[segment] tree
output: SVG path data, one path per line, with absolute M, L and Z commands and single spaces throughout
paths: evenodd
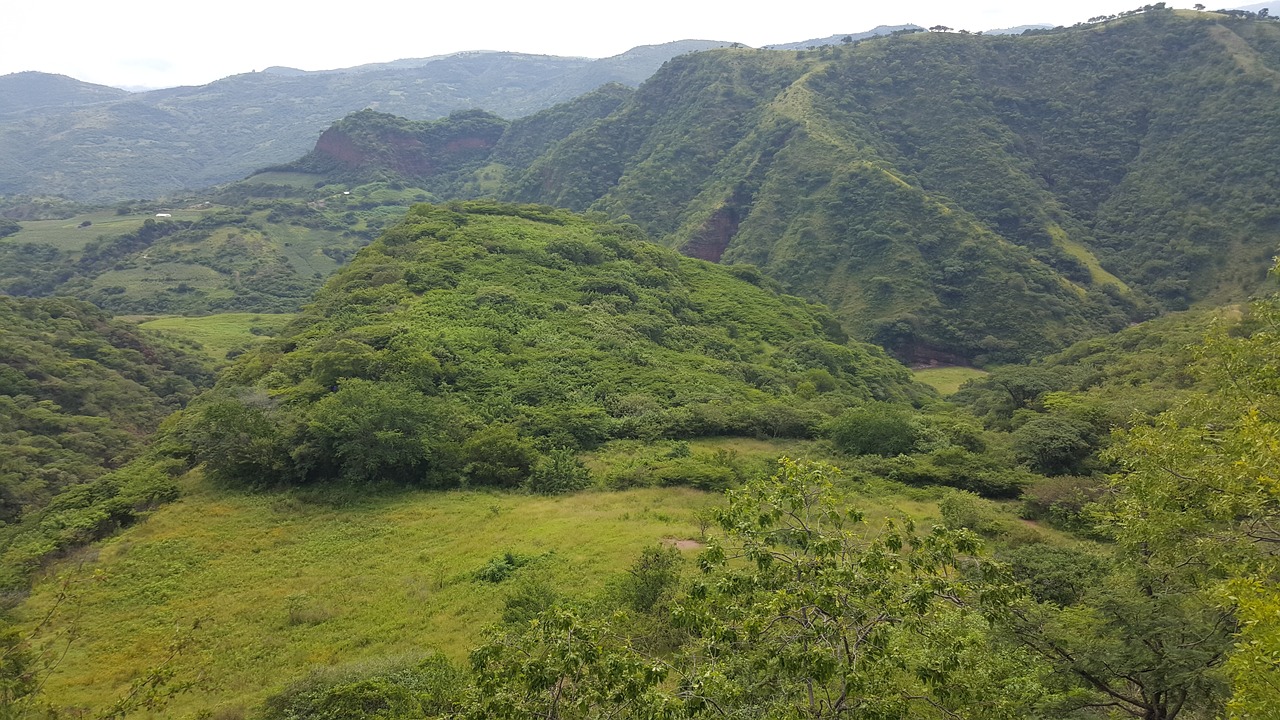
M 887 457 L 908 453 L 915 447 L 920 429 L 909 414 L 891 405 L 882 403 L 874 403 L 850 409 L 831 422 L 829 426 L 829 437 L 840 451 L 855 455 L 876 454 Z
M 1039 667 L 1021 652 L 991 645 L 980 608 L 1001 606 L 1016 594 L 1000 573 L 968 555 L 979 545 L 973 533 L 940 528 L 918 535 L 910 522 L 889 521 L 873 528 L 833 490 L 834 467 L 783 459 L 774 477 L 755 481 L 728 494 L 728 505 L 716 515 L 725 540 L 714 541 L 702 561 L 706 575 L 677 609 L 677 619 L 697 637 L 683 661 L 681 691 L 689 709 L 719 716 L 832 718 L 843 717 L 907 718 L 932 716 L 1012 719 L 1026 717 L 1042 692 Z M 981 596 L 958 569 L 968 563 L 972 577 L 986 577 Z
M 1124 470 L 1113 483 L 1116 499 L 1107 516 L 1121 547 L 1150 559 L 1151 565 L 1163 568 L 1199 567 L 1209 578 L 1213 602 L 1234 609 L 1238 625 L 1234 648 L 1226 662 L 1234 687 L 1228 710 L 1237 718 L 1264 717 L 1280 704 L 1280 505 L 1280 295 L 1252 304 L 1247 320 L 1233 330 L 1219 329 L 1198 351 L 1200 373 L 1210 383 L 1211 391 L 1159 416 L 1154 424 L 1123 432 L 1109 456 Z

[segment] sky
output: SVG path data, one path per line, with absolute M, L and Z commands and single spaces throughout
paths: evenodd
M 724 0 L 647 0 L 633 3 L 574 0 L 487 0 L 483 2 L 344 0 L 298 2 L 294 0 L 217 0 L 210 2 L 66 0 L 39 2 L 16 0 L 5 9 L 0 30 L 0 75 L 27 70 L 64 74 L 89 82 L 132 88 L 204 84 L 226 76 L 279 65 L 314 71 L 470 50 L 500 50 L 568 56 L 607 57 L 639 45 L 686 39 L 731 40 L 755 47 L 867 30 L 879 25 L 942 25 L 974 31 L 1031 24 L 1065 25 L 1147 4 L 1146 0 L 1085 0 L 1049 2 L 1002 0 L 917 0 L 913 2 L 846 0 L 839 2 Z M 1172 2 L 1171 7 L 1190 7 L 1191 2 Z

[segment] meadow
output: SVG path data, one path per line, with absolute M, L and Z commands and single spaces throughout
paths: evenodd
M 180 500 L 155 511 L 146 521 L 51 567 L 20 610 L 29 622 L 45 615 L 65 590 L 68 596 L 43 639 L 50 651 L 69 648 L 47 682 L 48 695 L 64 708 L 103 708 L 169 656 L 171 646 L 185 636 L 190 643 L 170 665 L 177 681 L 195 684 L 151 717 L 243 717 L 267 697 L 314 670 L 330 670 L 438 651 L 461 663 L 501 615 L 504 599 L 523 583 L 542 581 L 564 596 L 584 600 L 607 590 L 649 545 L 680 542 L 690 573 L 706 527 L 700 520 L 723 496 L 685 488 L 639 488 L 551 497 L 494 491 L 400 491 L 344 496 L 331 490 L 320 496 L 303 491 L 250 493 L 224 489 L 192 472 Z M 937 492 L 898 488 L 873 488 L 855 498 L 873 528 L 890 515 L 927 522 L 939 519 Z M 507 553 L 529 562 L 500 582 L 481 581 L 476 574 L 502 562 Z M 725 449 L 759 461 L 777 449 L 776 443 L 731 440 Z M 603 454 L 613 463 L 628 452 L 617 447 Z M 697 441 L 698 452 L 718 443 Z
M 965 382 L 986 376 L 988 372 L 975 368 L 959 366 L 947 367 L 925 368 L 912 371 L 915 380 L 932 387 L 945 397 L 958 391 Z
M 156 217 L 153 212 L 118 215 L 115 210 L 108 208 L 74 216 L 64 219 L 29 221 L 21 222 L 22 230 L 4 241 L 48 244 L 64 252 L 79 252 L 85 245 L 103 235 L 115 236 L 133 232 L 141 228 L 146 219 Z M 199 220 L 207 211 L 201 210 L 166 210 L 174 220 Z
M 225 360 L 229 350 L 242 348 L 276 334 L 293 318 L 293 314 L 223 313 L 198 317 L 168 316 L 143 319 L 139 326 L 147 330 L 160 331 L 168 335 L 197 343 L 202 353 L 217 361 Z

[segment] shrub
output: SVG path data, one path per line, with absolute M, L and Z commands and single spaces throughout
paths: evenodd
M 883 403 L 874 403 L 848 410 L 829 424 L 827 433 L 839 451 L 854 455 L 875 454 L 888 457 L 909 453 L 917 442 L 919 427 L 907 413 L 897 407 Z
M 529 491 L 541 494 L 561 494 L 583 489 L 591 484 L 591 473 L 571 449 L 562 447 L 552 450 L 543 457 L 539 459 L 525 485 Z
M 967 528 L 987 537 L 995 537 L 1005 534 L 1010 527 L 1006 519 L 1002 518 L 995 504 L 967 491 L 957 490 L 948 493 L 939 503 L 939 508 L 946 526 L 953 529 Z
M 472 435 L 462 446 L 462 458 L 465 476 L 472 484 L 505 487 L 516 487 L 528 478 L 539 456 L 531 441 L 518 435 L 514 429 L 508 426 L 491 426 Z

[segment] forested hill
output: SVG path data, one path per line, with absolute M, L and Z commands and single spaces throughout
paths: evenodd
M 511 485 L 523 481 L 537 452 L 594 447 L 605 440 L 745 435 L 804 438 L 851 403 L 924 397 L 929 392 L 912 382 L 906 369 L 872 346 L 848 341 L 830 314 L 797 298 L 781 296 L 755 270 L 723 268 L 647 243 L 633 226 L 607 224 L 550 208 L 479 202 L 446 206 L 419 205 L 336 275 L 284 333 L 242 356 L 221 376 L 217 389 L 196 401 L 180 421 L 178 435 L 208 470 L 228 479 L 254 484 L 397 480 L 448 487 L 466 478 L 474 484 Z
M 489 194 L 628 217 L 654 236 L 699 258 L 756 264 L 793 291 L 828 303 L 861 334 L 911 358 L 1011 359 L 1122 325 L 1153 307 L 1180 308 L 1203 299 L 1222 301 L 1245 295 L 1261 282 L 1280 238 L 1280 204 L 1273 176 L 1280 158 L 1280 25 L 1210 13 L 1157 10 L 1096 25 L 1016 36 L 918 32 L 807 52 L 722 49 L 675 58 L 609 116 L 582 116 L 582 124 L 532 161 L 473 157 L 474 183 L 452 183 L 457 195 Z
M 199 357 L 139 331 L 137 327 L 117 320 L 90 304 L 65 298 L 31 299 L 0 296 L 0 546 L 9 539 L 10 523 L 36 512 L 57 494 L 117 468 L 136 455 L 163 418 L 184 405 L 200 388 L 212 384 L 212 372 Z

